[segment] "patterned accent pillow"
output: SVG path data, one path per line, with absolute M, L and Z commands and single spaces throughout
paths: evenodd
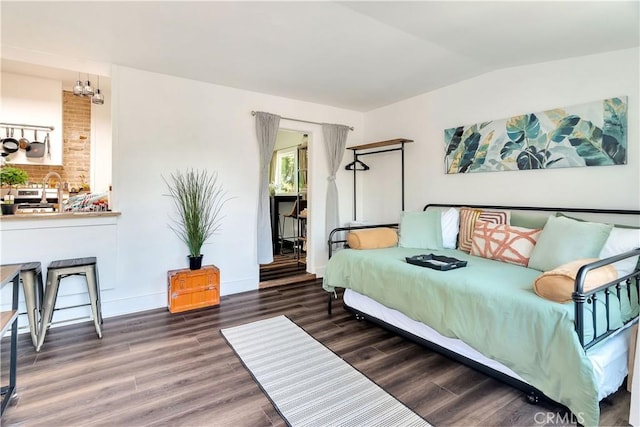
M 478 220 L 495 224 L 508 224 L 509 222 L 510 216 L 508 211 L 490 211 L 463 207 L 460 210 L 460 231 L 458 237 L 458 249 L 465 252 L 469 253 L 472 246 L 473 235 L 476 221 Z
M 519 265 L 526 267 L 538 237 L 543 229 L 531 229 L 503 224 L 493 224 L 477 220 L 475 226 L 471 251 L 470 254 L 486 258 Z

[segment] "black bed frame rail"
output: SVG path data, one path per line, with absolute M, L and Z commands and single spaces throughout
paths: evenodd
M 397 223 L 391 223 L 389 224 L 377 224 L 373 225 L 353 226 L 344 227 L 336 228 L 331 231 L 329 235 L 328 242 L 328 257 L 331 258 L 332 257 L 334 245 L 342 243 L 344 248 L 348 247 L 346 239 L 340 239 L 338 236 L 338 240 L 334 240 L 336 233 L 347 231 L 357 230 L 361 229 L 380 228 L 398 228 L 399 224 Z
M 348 248 L 347 240 L 340 238 L 338 233 L 351 231 L 355 230 L 377 228 L 381 228 L 385 227 L 390 228 L 398 228 L 399 224 L 397 223 L 392 223 L 388 224 L 381 224 L 357 226 L 340 227 L 332 230 L 329 235 L 328 242 L 328 258 L 331 258 L 333 254 L 334 245 L 342 244 L 343 248 Z M 332 313 L 332 295 L 331 293 L 328 294 L 327 311 L 330 316 Z M 333 293 L 336 295 L 337 299 L 337 294 Z
M 593 262 L 580 268 L 576 276 L 574 292 L 572 294 L 575 310 L 575 328 L 581 345 L 586 350 L 613 334 L 617 329 L 611 329 L 610 320 L 610 310 L 612 302 L 610 295 L 617 296 L 617 301 L 621 301 L 622 292 L 625 292 L 630 303 L 633 307 L 634 301 L 632 291 L 632 287 L 636 288 L 635 303 L 640 305 L 640 270 L 636 270 L 631 274 L 607 283 L 589 291 L 584 292 L 584 281 L 588 272 L 624 259 L 640 255 L 640 248 L 629 252 Z M 598 322 L 597 305 L 600 299 L 604 299 L 606 328 L 605 332 L 598 334 L 597 327 Z M 584 317 L 585 306 L 589 306 L 591 310 L 591 319 L 593 331 L 593 338 L 585 344 L 585 327 L 587 321 Z M 628 322 L 634 321 L 631 318 Z
M 461 204 L 441 204 L 431 203 L 424 206 L 423 211 L 430 207 L 452 207 L 459 208 L 464 207 L 473 208 L 492 209 L 509 210 L 530 211 L 553 212 L 585 213 L 608 214 L 633 215 L 640 215 L 640 210 L 605 209 L 575 208 L 534 207 L 522 206 L 515 206 L 483 205 Z

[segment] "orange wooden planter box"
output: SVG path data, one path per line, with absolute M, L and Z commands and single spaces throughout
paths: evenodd
M 182 269 L 176 270 L 172 270 L 168 272 L 168 308 L 171 313 L 181 312 L 210 306 L 219 305 L 220 299 L 220 280 L 219 269 L 213 265 L 204 266 L 199 270 Z

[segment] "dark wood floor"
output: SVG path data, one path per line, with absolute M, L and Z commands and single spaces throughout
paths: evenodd
M 303 251 L 300 256 L 296 256 L 293 254 L 288 254 L 282 255 L 278 254 L 274 254 L 274 259 L 272 263 L 260 265 L 260 282 L 272 281 L 297 276 L 304 275 L 307 269 L 306 262 L 306 255 Z
M 286 315 L 312 335 L 434 425 L 493 426 L 532 425 L 558 409 L 551 404 L 529 405 L 518 391 L 437 354 L 421 348 L 374 325 L 356 320 L 335 303 L 333 317 L 326 315 L 326 296 L 318 281 L 271 288 L 223 297 L 220 307 L 173 315 L 163 309 L 105 319 L 102 340 L 98 339 L 90 322 L 50 330 L 41 353 L 35 353 L 26 334 L 21 335 L 19 341 L 18 395 L 2 418 L 2 426 L 140 426 L 163 425 L 207 426 L 284 426 L 283 421 L 221 336 L 218 329 L 282 314 Z M 630 394 L 619 390 L 610 404 L 602 403 L 601 425 L 628 425 Z M 3 345 L 3 362 L 8 346 Z

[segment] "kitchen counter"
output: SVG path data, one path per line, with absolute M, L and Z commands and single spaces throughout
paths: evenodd
M 18 213 L 11 215 L 4 215 L 0 216 L 0 232 L 2 232 L 2 238 L 6 237 L 5 232 L 16 231 L 41 229 L 46 228 L 63 228 L 67 229 L 87 226 L 116 225 L 121 212 L 115 212 L 106 211 L 102 212 L 68 212 L 58 213 L 54 212 Z
M 106 298 L 115 289 L 117 270 L 117 257 L 118 223 L 122 218 L 120 212 L 69 212 L 65 213 L 28 213 L 0 216 L 0 264 L 13 264 L 37 261 L 41 263 L 43 270 L 52 262 L 56 260 L 86 257 L 97 257 L 99 267 L 101 295 Z M 57 312 L 55 316 L 61 321 L 81 319 L 92 314 L 90 308 L 82 305 L 86 300 L 86 284 L 81 276 L 75 276 L 65 280 L 65 284 L 61 288 L 55 303 L 63 307 L 77 307 L 72 309 Z M 0 291 L 0 311 L 10 309 L 11 294 L 7 288 Z M 19 315 L 18 320 L 20 326 L 28 326 L 27 316 Z M 25 302 L 21 302 L 19 312 L 26 312 Z
M 19 213 L 11 215 L 4 215 L 0 216 L 0 221 L 16 221 L 31 220 L 35 219 L 39 220 L 80 218 L 103 217 L 113 217 L 120 216 L 121 212 L 104 211 L 106 212 L 65 212 L 59 213 L 55 212 L 45 213 Z

